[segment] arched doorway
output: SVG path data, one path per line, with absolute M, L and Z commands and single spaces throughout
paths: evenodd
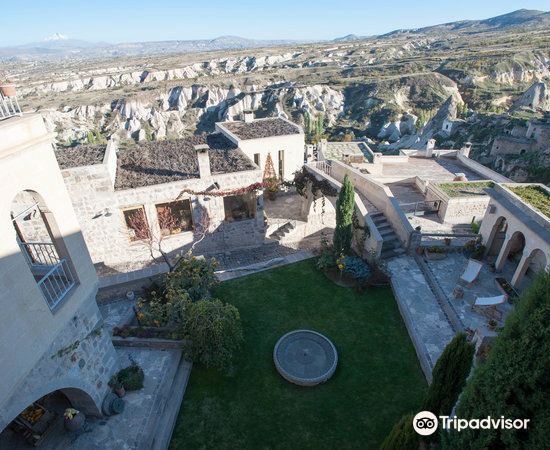
M 496 269 L 502 272 L 504 276 L 507 280 L 511 281 L 522 258 L 526 242 L 525 237 L 522 232 L 516 230 L 512 235 L 504 244 L 499 254 L 496 265 Z
M 505 217 L 499 217 L 493 226 L 487 244 L 487 255 L 491 257 L 497 257 L 501 250 L 505 240 L 506 236 L 506 232 L 508 228 L 508 225 Z
M 548 261 L 544 252 L 540 249 L 535 249 L 530 254 L 517 268 L 512 281 L 513 281 L 514 286 L 521 289 L 524 286 L 530 286 L 538 272 L 547 269 Z
M 29 403 L 19 405 L 17 414 L 0 434 L 0 448 L 20 449 L 29 448 L 43 444 L 49 447 L 48 442 L 55 445 L 60 433 L 64 433 L 63 428 L 63 413 L 68 408 L 73 408 L 87 416 L 99 416 L 100 413 L 91 397 L 83 390 L 76 388 L 64 388 L 55 390 L 44 395 Z
M 68 251 L 54 216 L 42 197 L 36 191 L 26 190 L 18 193 L 12 201 L 10 214 L 16 235 L 16 240 L 34 278 L 43 294 L 48 305 L 52 310 L 77 283 L 76 272 L 71 262 Z

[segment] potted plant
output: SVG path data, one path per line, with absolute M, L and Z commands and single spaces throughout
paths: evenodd
M 14 97 L 16 94 L 15 84 L 13 83 L 6 77 L 5 72 L 1 72 L 3 73 L 0 73 L 0 92 L 6 97 Z
M 125 389 L 124 386 L 118 377 L 118 374 L 116 374 L 111 377 L 111 379 L 108 384 L 117 396 L 120 398 L 124 397 L 125 393 Z
M 446 257 L 446 253 L 447 251 L 445 247 L 434 245 L 436 246 L 431 246 L 426 248 L 425 251 L 425 255 L 427 259 L 432 260 L 440 260 L 445 258 Z
M 71 431 L 76 431 L 80 429 L 84 425 L 85 419 L 85 415 L 79 411 L 75 409 L 71 408 L 67 408 L 64 413 L 64 426 L 66 430 Z
M 494 319 L 490 319 L 488 322 L 488 326 L 491 331 L 495 331 L 498 325 L 498 322 Z
M 450 246 L 451 244 L 451 239 L 450 237 L 446 237 L 442 240 L 444 240 L 444 244 L 447 246 Z
M 276 199 L 276 195 L 279 190 L 279 181 L 275 178 L 268 178 L 270 179 L 266 180 L 267 184 L 267 189 L 266 187 L 267 195 L 269 200 L 273 201 Z

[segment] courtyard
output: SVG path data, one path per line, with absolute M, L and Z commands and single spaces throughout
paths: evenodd
M 172 438 L 171 448 L 241 448 L 377 448 L 396 421 L 404 413 L 419 409 L 427 385 L 390 287 L 370 288 L 362 292 L 337 286 L 316 269 L 314 259 L 304 261 L 221 283 L 213 295 L 238 307 L 242 320 L 245 342 L 232 374 L 228 376 L 196 365 L 192 372 Z M 273 362 L 273 348 L 278 339 L 289 331 L 302 328 L 311 329 L 328 336 L 337 348 L 339 360 L 335 375 L 326 383 L 312 388 L 298 387 L 287 382 L 276 372 Z

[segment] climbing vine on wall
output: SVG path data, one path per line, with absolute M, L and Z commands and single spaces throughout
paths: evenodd
M 192 189 L 183 189 L 180 193 L 176 199 L 177 200 L 181 199 L 184 194 L 189 194 L 197 196 L 225 197 L 227 196 L 242 195 L 263 189 L 267 187 L 268 183 L 264 182 L 257 182 L 245 187 L 235 189 L 231 190 L 205 191 L 196 191 Z
M 360 225 L 358 216 L 356 211 L 354 210 L 352 217 L 352 224 L 354 229 L 362 231 L 362 233 L 355 233 L 356 235 L 357 242 L 359 249 L 363 249 L 364 245 L 366 241 L 370 236 L 370 228 L 366 225 Z

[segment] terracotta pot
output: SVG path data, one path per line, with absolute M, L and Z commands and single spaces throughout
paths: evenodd
M 0 86 L 0 90 L 4 96 L 9 97 L 14 97 L 16 94 L 16 89 L 14 84 L 10 83 L 5 83 L 7 84 L 1 84 Z
M 114 390 L 116 394 L 119 398 L 121 398 L 125 396 L 125 389 L 126 388 L 122 387 L 118 389 L 116 389 Z
M 83 413 L 79 412 L 76 416 L 73 417 L 73 419 L 64 419 L 64 426 L 66 430 L 71 431 L 76 431 L 80 429 L 81 429 L 84 424 L 85 420 L 85 416 Z

